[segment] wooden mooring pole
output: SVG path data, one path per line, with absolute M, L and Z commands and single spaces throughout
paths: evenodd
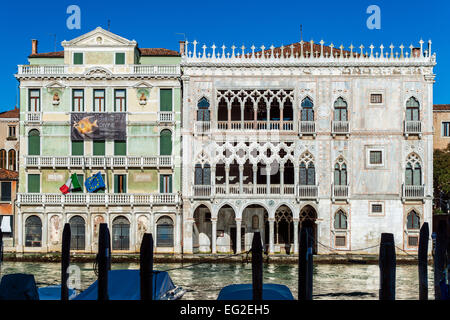
M 151 233 L 145 233 L 142 240 L 140 250 L 140 294 L 141 300 L 153 300 L 153 249 L 154 243 L 153 238 Z
M 61 300 L 67 301 L 69 299 L 68 288 L 68 280 L 69 276 L 68 273 L 68 269 L 70 262 L 70 254 L 71 234 L 70 223 L 65 223 L 62 236 L 62 243 L 61 266 Z
M 253 300 L 262 300 L 263 296 L 263 251 L 261 239 L 260 232 L 255 232 L 253 237 L 251 250 L 252 254 L 252 284 Z
M 390 233 L 382 233 L 381 237 L 379 259 L 380 279 L 379 300 L 395 300 L 395 292 L 396 270 L 396 258 L 394 236 Z
M 435 300 L 442 300 L 442 296 L 440 286 L 440 282 L 443 277 L 444 273 L 445 262 L 445 258 L 447 246 L 447 224 L 445 220 L 440 220 L 438 223 L 437 230 L 435 251 L 434 260 L 434 282 L 435 296 Z
M 302 227 L 300 230 L 300 239 L 299 262 L 299 266 L 298 270 L 299 274 L 298 287 L 298 300 L 312 300 L 313 284 L 313 243 L 312 232 L 311 228 Z
M 420 230 L 419 242 L 418 257 L 419 286 L 419 300 L 428 300 L 428 256 L 429 234 L 429 227 L 427 222 L 424 222 Z
M 108 289 L 108 272 L 110 268 L 110 240 L 109 231 L 108 227 L 106 223 L 101 223 L 99 230 L 98 255 L 98 300 L 109 300 Z

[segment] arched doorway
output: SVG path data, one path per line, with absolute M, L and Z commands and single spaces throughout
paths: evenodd
M 206 206 L 202 204 L 194 210 L 194 219 L 195 223 L 193 225 L 193 248 L 194 252 L 207 253 L 212 251 L 212 231 L 211 214 L 210 210 Z
M 275 230 L 275 236 L 274 243 L 279 249 L 281 253 L 291 254 L 293 253 L 294 233 L 294 228 L 293 215 L 291 210 L 287 206 L 283 205 L 276 210 L 275 215 L 275 222 L 274 226 Z
M 25 224 L 25 246 L 28 247 L 41 247 L 42 243 L 42 224 L 41 219 L 37 216 L 31 216 L 26 219 Z
M 158 219 L 157 224 L 157 231 L 156 246 L 159 247 L 173 247 L 174 245 L 174 224 L 172 219 L 168 216 L 163 216 Z
M 71 249 L 76 250 L 85 250 L 85 222 L 83 218 L 79 216 L 73 216 L 69 221 L 71 232 Z
M 113 220 L 112 235 L 112 250 L 129 250 L 130 246 L 130 224 L 128 220 L 123 216 L 119 216 Z
M 217 240 L 216 242 L 217 252 L 222 253 L 236 253 L 236 227 L 235 212 L 233 208 L 229 205 L 225 205 L 218 210 L 217 228 Z
M 244 209 L 242 214 L 241 235 L 241 247 L 243 251 L 248 251 L 251 247 L 254 232 L 260 232 L 261 237 L 264 241 L 264 248 L 270 243 L 267 241 L 265 223 L 268 219 L 268 215 L 267 211 L 263 206 L 254 204 L 248 206 Z
M 308 227 L 312 228 L 314 241 L 313 242 L 313 254 L 317 254 L 317 246 L 318 242 L 317 235 L 317 226 L 316 222 L 317 218 L 317 213 L 315 209 L 311 206 L 307 205 L 301 209 L 300 213 L 299 234 L 299 243 L 300 241 L 300 232 L 302 227 Z

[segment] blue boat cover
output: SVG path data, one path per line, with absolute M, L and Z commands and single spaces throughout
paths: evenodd
M 12 274 L 4 275 L 1 280 L 0 287 L 0 300 L 39 300 L 38 292 L 35 281 L 34 276 L 30 274 L 22 274 Z
M 252 300 L 253 296 L 252 288 L 252 284 L 233 284 L 225 287 L 221 290 L 218 296 L 217 300 Z M 287 286 L 278 284 L 263 284 L 263 300 L 295 300 L 290 290 Z
M 61 286 L 59 285 L 51 285 L 53 286 L 42 287 L 38 288 L 39 298 L 39 300 L 61 300 Z M 68 289 L 69 300 L 73 299 L 76 295 L 76 291 L 73 289 Z
M 108 274 L 108 291 L 110 300 L 140 300 L 140 270 L 132 270 L 126 269 L 124 270 L 111 270 Z M 176 289 L 168 273 L 155 270 L 153 274 L 153 299 L 158 300 L 169 290 Z M 97 300 L 98 289 L 97 280 L 91 285 L 72 300 Z

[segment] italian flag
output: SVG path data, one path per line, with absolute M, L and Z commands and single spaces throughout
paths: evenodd
M 77 173 L 76 175 L 75 173 L 71 175 L 64 185 L 60 187 L 60 191 L 64 194 L 66 194 L 72 191 L 81 189 L 81 186 L 78 180 Z

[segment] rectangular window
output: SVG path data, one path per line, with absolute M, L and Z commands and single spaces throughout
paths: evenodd
M 450 122 L 442 122 L 442 137 L 450 137 Z
M 172 89 L 160 89 L 160 111 L 172 111 Z
M 114 155 L 119 156 L 126 156 L 126 141 L 122 141 L 116 140 L 114 142 Z
M 11 182 L 1 182 L 1 192 L 0 201 L 11 201 Z
M 16 126 L 9 126 L 8 129 L 8 137 L 11 138 L 15 138 L 16 136 Z
M 114 111 L 117 112 L 125 112 L 126 110 L 126 90 L 124 89 L 115 89 L 114 92 Z
M 114 193 L 126 193 L 126 175 L 114 175 Z
M 115 53 L 115 64 L 118 65 L 124 65 L 125 63 L 125 53 Z
M 80 156 L 84 155 L 84 141 L 72 141 L 72 155 L 75 156 Z
M 75 112 L 83 112 L 84 110 L 84 90 L 82 89 L 74 89 L 72 92 L 72 111 Z
M 382 151 L 370 151 L 370 164 L 382 164 Z
M 382 204 L 372 204 L 371 207 L 371 213 L 375 214 L 379 214 L 383 213 L 383 208 Z
M 93 155 L 96 156 L 104 156 L 105 154 L 105 141 L 103 140 L 104 141 L 98 140 L 100 141 L 93 141 Z
M 103 89 L 94 89 L 94 112 L 104 112 L 105 110 L 105 90 Z
M 83 53 L 74 53 L 73 56 L 73 64 L 76 65 L 82 65 L 83 63 Z
M 172 193 L 172 175 L 160 175 L 160 193 Z
M 408 246 L 411 247 L 416 247 L 418 246 L 419 238 L 418 236 L 408 236 Z
M 335 239 L 335 243 L 336 247 L 345 247 L 346 245 L 346 236 L 336 236 Z
M 28 111 L 31 112 L 39 112 L 40 110 L 40 89 L 30 89 L 29 92 L 29 106 Z
M 40 175 L 38 174 L 29 174 L 28 177 L 28 193 L 40 193 Z
M 383 103 L 382 94 L 371 94 L 370 97 L 370 103 L 373 104 L 379 104 Z

